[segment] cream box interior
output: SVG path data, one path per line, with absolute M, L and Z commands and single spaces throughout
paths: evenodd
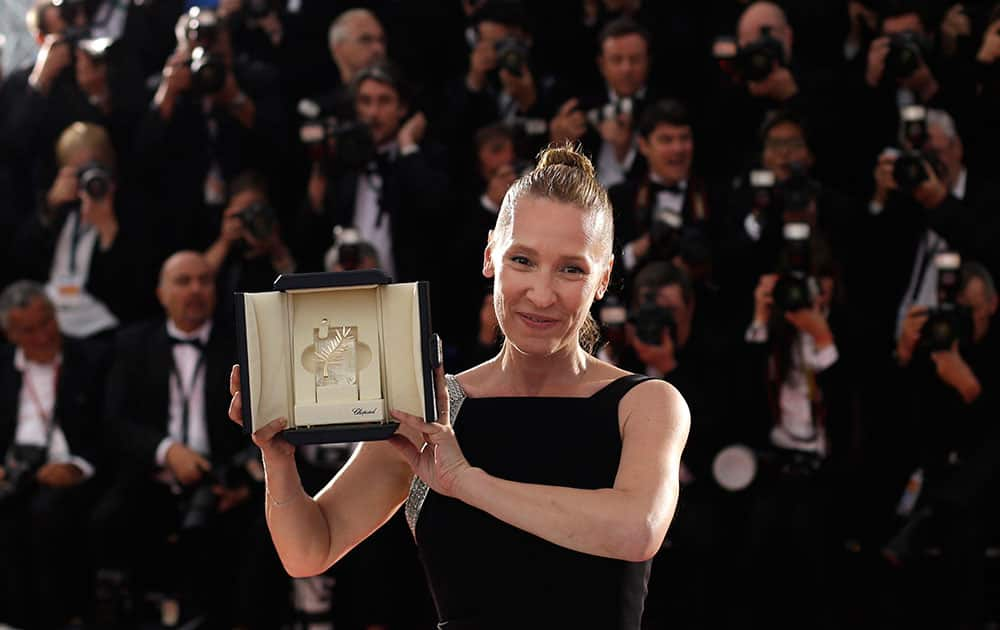
M 242 294 L 245 310 L 250 417 L 254 431 L 277 417 L 287 417 L 291 429 L 361 423 L 391 423 L 390 408 L 424 416 L 424 379 L 420 309 L 417 283 L 407 283 L 306 289 Z

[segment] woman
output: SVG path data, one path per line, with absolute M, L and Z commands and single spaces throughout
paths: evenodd
M 681 395 L 667 383 L 631 374 L 592 357 L 584 348 L 597 328 L 588 315 L 594 299 L 603 297 L 612 272 L 612 210 L 588 160 L 572 149 L 546 149 L 536 170 L 518 180 L 507 193 L 484 253 L 483 274 L 494 281 L 494 306 L 506 341 L 496 358 L 451 378 L 438 371 L 439 424 L 394 411 L 401 429 L 390 441 L 365 443 L 349 464 L 313 499 L 304 493 L 294 466 L 293 447 L 279 437 L 286 420 L 279 418 L 254 433 L 267 469 L 266 517 L 282 562 L 290 574 L 304 576 L 322 572 L 385 522 L 404 502 L 442 622 L 447 629 L 518 626 L 639 628 L 650 560 L 661 544 L 677 503 L 679 458 L 688 433 L 689 413 Z M 238 368 L 233 368 L 231 417 L 239 422 Z

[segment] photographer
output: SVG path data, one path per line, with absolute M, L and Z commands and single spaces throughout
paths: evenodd
M 328 158 L 314 164 L 308 186 L 307 198 L 296 226 L 295 254 L 302 270 L 321 269 L 323 256 L 331 244 L 334 226 L 354 226 L 363 240 L 373 243 L 385 271 L 398 280 L 425 279 L 435 270 L 423 237 L 444 210 L 447 193 L 447 179 L 442 152 L 432 144 L 421 144 L 428 124 L 424 113 L 412 111 L 409 92 L 393 66 L 381 62 L 357 74 L 352 85 L 357 121 L 323 139 Z
M 276 71 L 271 66 L 234 54 L 227 25 L 212 12 L 195 7 L 180 16 L 176 25 L 177 48 L 167 61 L 150 109 L 140 125 L 136 142 L 151 199 L 158 200 L 162 211 L 170 215 L 171 231 L 163 236 L 171 241 L 173 251 L 179 247 L 203 247 L 212 242 L 218 231 L 220 211 L 229 195 L 228 187 L 239 173 L 252 168 L 266 173 L 279 164 L 283 153 L 283 127 Z
M 231 186 L 232 196 L 223 213 L 220 235 L 205 253 L 206 262 L 216 271 L 217 301 L 220 313 L 228 314 L 233 312 L 233 293 L 237 292 L 270 290 L 277 275 L 295 272 L 295 262 L 281 236 L 280 224 L 268 197 L 266 182 L 259 174 L 249 171 L 237 177 Z
M 28 281 L 17 281 L 0 292 L 0 322 L 10 343 L 0 347 L 0 468 L 0 578 L 0 622 L 19 627 L 59 628 L 86 610 L 90 574 L 85 535 L 80 523 L 85 522 L 97 491 L 95 469 L 100 467 L 99 436 L 94 429 L 100 423 L 106 352 L 96 344 L 71 341 L 61 335 L 53 306 L 41 285 Z
M 447 334 L 446 357 L 456 354 L 449 365 L 471 366 L 495 355 L 499 338 L 492 299 L 486 300 L 492 293 L 484 283 L 478 268 L 489 233 L 494 227 L 506 192 L 524 168 L 524 163 L 516 159 L 514 132 L 506 124 L 494 123 L 477 131 L 475 138 L 476 153 L 475 174 L 462 178 L 470 184 L 459 195 L 459 215 L 450 224 L 450 230 L 446 238 L 454 244 L 450 274 L 454 281 L 452 289 L 444 296 L 447 306 L 436 312 L 442 314 L 434 320 L 442 332 L 442 337 Z
M 781 7 L 770 2 L 754 2 L 745 9 L 739 18 L 736 42 L 716 41 L 713 51 L 724 72 L 723 81 L 709 102 L 710 110 L 706 118 L 706 129 L 711 130 L 708 154 L 714 158 L 710 164 L 714 175 L 729 177 L 743 167 L 757 142 L 755 135 L 768 113 L 776 109 L 792 109 L 808 115 L 814 110 L 825 113 L 824 117 L 814 116 L 832 128 L 836 128 L 836 117 L 826 109 L 827 78 L 819 71 L 803 73 L 793 56 L 794 31 Z
M 829 621 L 832 610 L 826 583 L 828 561 L 838 539 L 840 520 L 846 516 L 844 506 L 834 503 L 852 442 L 852 408 L 847 378 L 850 373 L 841 354 L 839 315 L 834 297 L 836 280 L 829 251 L 804 223 L 787 223 L 784 229 L 786 242 L 776 273 L 762 275 L 754 292 L 754 316 L 746 332 L 748 368 L 755 375 L 745 403 L 756 437 L 752 443 L 758 447 L 760 471 L 754 485 L 750 532 L 751 567 L 767 562 L 773 578 L 753 589 L 750 599 L 754 624 L 772 627 L 795 627 L 807 616 L 820 626 Z M 781 592 L 781 611 L 774 609 L 773 592 Z
M 237 574 L 250 542 L 245 540 L 253 515 L 248 503 L 253 485 L 249 476 L 252 461 L 236 457 L 249 445 L 238 429 L 213 420 L 225 415 L 228 403 L 224 391 L 211 386 L 222 379 L 235 354 L 234 336 L 222 327 L 229 317 L 216 317 L 214 271 L 200 253 L 180 251 L 169 258 L 162 267 L 157 294 L 167 317 L 138 324 L 120 332 L 107 386 L 107 437 L 121 457 L 115 483 L 95 510 L 93 528 L 98 558 L 104 576 L 127 576 L 135 586 L 166 594 L 167 600 L 179 602 L 182 620 L 196 611 L 208 612 L 213 625 L 233 625 L 231 612 Z
M 646 167 L 639 176 L 612 187 L 608 192 L 616 213 L 616 239 L 623 245 L 621 270 L 632 271 L 645 259 L 673 261 L 683 265 L 698 283 L 705 281 L 711 273 L 711 246 L 714 240 L 714 227 L 718 222 L 716 211 L 721 205 L 720 200 L 713 198 L 704 182 L 692 174 L 694 143 L 691 121 L 686 108 L 678 101 L 664 100 L 652 104 L 643 111 L 638 123 L 638 151 L 643 156 Z
M 116 169 L 118 161 L 107 132 L 101 127 L 88 123 L 74 123 L 63 132 L 55 145 L 59 171 L 44 196 L 39 210 L 24 220 L 17 232 L 9 259 L 17 275 L 47 283 L 47 290 L 56 307 L 61 330 L 70 337 L 84 337 L 112 330 L 121 323 L 134 321 L 150 311 L 147 299 L 135 289 L 150 285 L 148 275 L 152 254 L 135 246 L 148 237 L 150 225 L 127 190 L 120 188 Z
M 710 601 L 713 581 L 722 559 L 719 514 L 720 490 L 713 480 L 712 461 L 722 444 L 733 442 L 733 427 L 724 425 L 730 416 L 720 389 L 722 383 L 732 382 L 728 375 L 733 350 L 717 319 L 717 304 L 712 294 L 697 290 L 685 270 L 666 261 L 651 261 L 639 269 L 635 277 L 629 317 L 625 327 L 625 348 L 608 347 L 608 352 L 617 355 L 615 363 L 624 369 L 664 379 L 684 392 L 694 418 L 682 461 L 681 483 L 682 489 L 678 512 L 668 537 L 669 544 L 654 560 L 647 619 L 654 619 L 680 627 L 696 627 L 720 621 L 720 612 Z M 673 602 L 664 607 L 662 600 Z
M 987 518 L 992 500 L 986 490 L 996 479 L 995 462 L 986 461 L 983 456 L 996 451 L 998 400 L 1000 369 L 996 317 L 998 301 L 994 280 L 986 268 L 976 262 L 965 262 L 957 272 L 939 278 L 940 302 L 958 317 L 942 321 L 940 305 L 936 312 L 913 306 L 904 322 L 897 351 L 909 400 L 910 433 L 902 444 L 912 468 L 920 469 L 923 489 L 900 514 L 908 517 L 906 524 L 889 542 L 882 552 L 897 565 L 916 559 L 926 545 L 942 544 L 944 563 L 939 603 L 947 617 L 973 627 L 984 623 L 984 553 L 988 539 Z M 942 325 L 953 326 L 952 337 L 940 339 Z M 926 323 L 933 317 L 938 324 Z
M 654 102 L 656 97 L 648 83 L 652 37 L 648 31 L 630 18 L 623 18 L 607 23 L 598 36 L 599 53 L 597 63 L 603 80 L 599 90 L 580 98 L 566 101 L 550 124 L 550 140 L 557 143 L 583 140 L 586 152 L 595 156 L 599 179 L 603 186 L 609 187 L 638 175 L 643 169 L 642 160 L 638 158 L 636 126 L 646 103 Z
M 469 154 L 468 140 L 480 128 L 494 122 L 504 122 L 518 130 L 518 150 L 522 156 L 532 156 L 547 142 L 547 122 L 556 113 L 557 104 L 566 100 L 559 97 L 556 80 L 550 76 L 536 76 L 531 59 L 531 38 L 526 11 L 520 2 L 508 0 L 487 0 L 472 15 L 475 36 L 465 76 L 449 85 L 444 120 L 449 122 L 449 149 L 459 157 Z
M 61 132 L 75 121 L 93 122 L 104 126 L 111 134 L 116 150 L 126 164 L 130 162 L 132 135 L 143 110 L 144 102 L 140 73 L 119 43 L 106 38 L 92 38 L 88 33 L 88 17 L 80 2 L 57 7 L 48 2 L 38 2 L 28 14 L 28 23 L 40 47 L 33 66 L 15 71 L 4 83 L 0 99 L 4 116 L 0 127 L 6 159 L 14 170 L 19 203 L 23 208 L 35 203 L 34 193 L 55 175 L 56 168 L 51 148 Z

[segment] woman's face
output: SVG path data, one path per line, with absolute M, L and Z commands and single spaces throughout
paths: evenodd
M 484 255 L 484 276 L 494 279 L 494 305 L 500 326 L 508 341 L 523 354 L 548 355 L 578 344 L 579 331 L 586 319 L 595 296 L 602 297 L 610 279 L 611 259 L 589 214 L 575 206 L 526 195 L 514 210 L 510 228 L 492 233 Z

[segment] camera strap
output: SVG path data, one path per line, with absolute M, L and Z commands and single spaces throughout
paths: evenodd
M 181 442 L 188 446 L 190 431 L 190 411 L 191 401 L 200 375 L 204 367 L 206 355 L 204 345 L 200 340 L 186 340 L 171 338 L 172 344 L 190 345 L 199 351 L 199 357 L 192 372 L 188 388 L 184 388 L 184 383 L 171 350 L 171 375 L 176 381 L 177 389 L 180 400 L 182 412 L 181 427 Z
M 45 435 L 44 448 L 47 452 L 51 441 L 51 437 L 56 425 L 54 412 L 55 410 L 59 379 L 61 370 L 61 363 L 57 362 L 54 369 L 54 373 L 52 381 L 52 405 L 50 409 L 46 409 L 37 390 L 32 382 L 27 370 L 23 374 L 23 383 L 30 399 L 45 427 Z

